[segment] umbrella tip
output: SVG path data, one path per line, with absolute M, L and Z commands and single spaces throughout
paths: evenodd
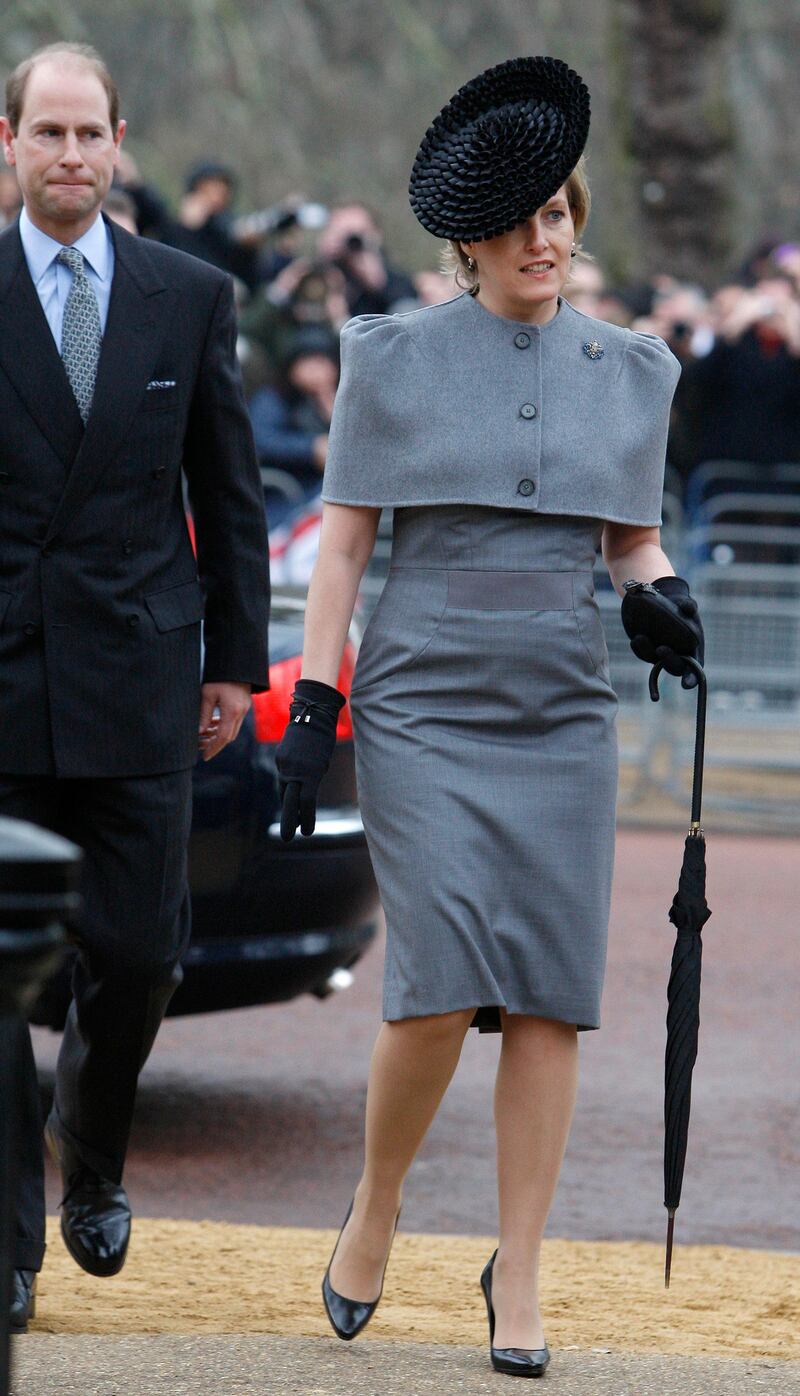
M 668 1218 L 665 1265 L 665 1289 L 669 1289 L 670 1285 L 671 1266 L 673 1246 L 675 1211 L 674 1207 L 668 1210 Z

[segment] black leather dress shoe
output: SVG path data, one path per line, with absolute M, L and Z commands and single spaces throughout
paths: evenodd
M 29 1270 L 17 1269 L 13 1271 L 11 1299 L 9 1315 L 9 1325 L 11 1333 L 23 1333 L 27 1331 L 29 1319 L 35 1318 L 37 1273 Z
M 481 1285 L 486 1302 L 488 1315 L 490 1336 L 490 1350 L 492 1365 L 496 1371 L 511 1375 L 530 1378 L 538 1378 L 543 1376 L 550 1359 L 550 1354 L 547 1346 L 541 1349 L 533 1350 L 517 1348 L 496 1348 L 494 1344 L 495 1316 L 492 1301 L 492 1280 L 494 1263 L 497 1255 L 496 1250 L 481 1275 Z
M 49 1121 L 44 1132 L 51 1154 L 61 1170 L 64 1191 L 61 1206 L 61 1233 L 68 1251 L 79 1266 L 94 1276 L 109 1277 L 118 1273 L 125 1263 L 131 1228 L 131 1210 L 125 1189 L 87 1167 L 58 1133 L 56 1127 Z
M 330 1281 L 330 1271 L 341 1236 L 341 1231 L 323 1280 L 322 1287 L 323 1302 L 330 1322 L 337 1336 L 344 1341 L 351 1341 L 365 1328 L 377 1308 L 382 1296 L 385 1271 L 382 1279 L 380 1292 L 374 1301 L 358 1301 L 349 1299 L 337 1293 L 332 1287 Z M 341 1230 L 343 1231 L 352 1212 L 353 1202 L 351 1202 Z M 394 1225 L 396 1231 L 400 1213 L 399 1211 Z

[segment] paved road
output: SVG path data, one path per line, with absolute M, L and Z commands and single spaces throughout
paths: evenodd
M 351 1346 L 334 1346 L 329 1340 L 265 1337 L 229 1338 L 29 1338 L 18 1344 L 18 1365 L 11 1396 L 420 1396 L 488 1396 L 508 1390 L 508 1380 L 492 1372 L 485 1350 L 362 1340 Z M 800 1389 L 800 1363 L 559 1352 L 549 1368 L 545 1390 L 568 1392 L 570 1396 L 740 1396 L 796 1396 Z
M 364 1086 L 370 1050 L 379 1017 L 381 954 L 376 946 L 358 969 L 356 986 L 338 998 L 167 1023 L 143 1078 L 126 1178 L 139 1214 L 304 1226 L 337 1226 L 359 1169 Z M 800 1203 L 796 1187 L 800 1157 L 800 1020 L 797 1013 L 797 893 L 800 874 L 800 841 L 709 834 L 709 900 L 714 913 L 706 929 L 700 1055 L 696 1070 L 687 1176 L 677 1230 L 678 1240 L 800 1250 Z M 574 1128 L 549 1233 L 575 1238 L 662 1238 L 664 1225 L 661 1189 L 661 1096 L 665 988 L 672 941 L 667 917 L 682 852 L 681 834 L 623 831 L 620 836 L 603 1031 L 582 1036 L 582 1079 Z M 495 1227 L 491 1090 L 498 1040 L 471 1033 L 460 1068 L 407 1186 L 403 1222 L 408 1231 L 491 1234 Z M 49 1076 L 57 1040 L 40 1030 L 36 1048 Z M 50 1177 L 50 1205 L 57 1206 L 56 1180 Z

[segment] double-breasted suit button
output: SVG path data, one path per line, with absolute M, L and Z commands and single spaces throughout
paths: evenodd
M 47 545 L 42 545 L 41 550 L 41 556 L 44 558 L 49 558 L 52 554 L 52 550 L 51 546 Z
M 526 349 L 530 346 L 531 340 L 530 335 L 525 332 L 519 332 L 514 339 L 515 346 L 519 349 Z
M 126 539 L 123 543 L 123 553 L 127 556 L 131 555 L 133 551 L 133 543 L 131 539 Z
M 134 613 L 127 617 L 127 623 L 130 628 L 134 628 L 138 626 L 140 622 L 140 616 Z
M 0 471 L 0 485 L 7 483 L 10 479 L 10 473 L 6 471 Z
M 535 487 L 534 482 L 527 478 L 523 478 L 519 483 L 518 488 L 518 492 L 520 495 L 528 497 L 533 494 Z
M 24 633 L 29 636 L 33 636 L 37 633 L 38 627 L 34 622 L 27 622 L 23 627 Z
M 536 407 L 530 403 L 523 403 L 520 409 L 520 414 L 525 420 L 533 419 L 536 415 Z
M 159 479 L 163 477 L 166 472 L 166 467 L 162 465 L 157 467 L 153 469 L 151 473 L 153 479 Z

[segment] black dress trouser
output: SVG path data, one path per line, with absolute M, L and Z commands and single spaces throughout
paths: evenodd
M 191 816 L 191 770 L 152 776 L 68 779 L 0 774 L 0 814 L 27 819 L 70 838 L 85 851 L 82 879 L 83 911 L 76 939 L 78 950 L 73 969 L 73 996 L 58 1058 L 53 1109 L 57 1128 L 89 1168 L 116 1182 L 121 1180 L 139 1072 L 146 1061 L 170 998 L 181 979 L 180 959 L 189 940 L 190 923 L 186 855 Z M 36 1070 L 28 1028 L 24 1028 L 20 1087 L 19 1176 L 15 1267 L 40 1270 L 44 1254 L 45 1216 L 42 1126 Z

